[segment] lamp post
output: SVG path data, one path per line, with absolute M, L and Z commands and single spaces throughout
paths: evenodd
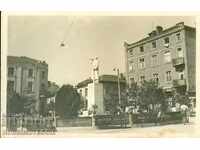
M 117 68 L 112 69 L 115 71 L 117 71 L 118 83 L 118 96 L 119 104 L 121 107 L 121 95 L 120 82 L 120 76 L 119 69 Z

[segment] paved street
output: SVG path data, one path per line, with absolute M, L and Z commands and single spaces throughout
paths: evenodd
M 83 127 L 79 128 L 75 127 L 58 129 L 60 130 L 56 135 L 60 137 L 115 137 L 119 138 L 126 137 L 200 137 L 200 132 L 198 131 L 200 126 L 195 125 L 190 123 L 190 124 L 183 125 L 185 124 L 166 125 L 160 126 L 140 127 L 129 128 L 123 129 L 96 129 L 85 127 L 84 129 Z
M 142 126 L 137 126 L 130 128 L 122 128 L 100 129 L 89 127 L 68 127 L 60 128 L 62 127 L 57 128 L 58 132 L 54 133 L 42 132 L 37 133 L 29 132 L 31 133 L 17 134 L 12 134 L 5 136 L 8 137 L 58 137 L 96 137 L 100 138 L 105 137 L 124 138 L 128 138 L 135 137 L 135 138 L 142 137 L 150 137 L 154 138 L 161 137 L 186 137 L 184 138 L 191 137 L 200 137 L 200 125 L 195 125 L 194 122 L 194 118 L 191 118 L 191 122 L 185 125 L 183 124 L 173 124 L 156 126 L 153 124 L 148 124 Z
M 124 138 L 131 138 L 136 137 L 134 138 L 147 137 L 155 138 L 162 137 L 186 137 L 184 138 L 191 137 L 200 137 L 200 125 L 195 125 L 190 123 L 190 124 L 183 125 L 185 124 L 175 124 L 169 125 L 155 126 L 137 127 L 121 129 L 122 128 L 114 129 L 97 129 L 89 127 L 74 127 L 58 128 L 58 132 L 54 133 L 47 133 L 43 132 L 39 133 L 29 133 L 19 134 L 15 133 L 15 134 L 6 135 L 6 137 L 51 137 L 60 137 L 58 138 L 67 137 L 94 137 L 101 138 L 105 137 Z

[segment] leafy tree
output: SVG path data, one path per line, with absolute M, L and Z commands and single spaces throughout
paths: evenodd
M 139 87 L 136 82 L 134 82 L 130 85 L 132 86 L 128 89 L 128 93 L 127 93 L 129 101 L 129 105 L 136 105 L 138 101 L 139 97 L 138 99 L 139 93 L 139 89 L 140 91 Z M 131 102 L 133 103 L 135 104 L 131 104 Z
M 55 82 L 49 81 L 48 82 L 48 87 L 46 91 L 46 94 L 44 94 L 48 97 L 52 97 L 55 96 L 59 89 L 59 87 Z
M 174 92 L 173 95 L 174 100 L 178 103 L 182 105 L 183 104 L 189 106 L 190 105 L 190 101 L 189 96 L 187 93 L 182 93 Z
M 9 93 L 7 96 L 7 110 L 8 114 L 16 114 L 23 113 L 24 111 L 24 105 L 26 100 L 25 97 L 20 96 L 18 93 L 14 92 L 13 93 Z
M 136 102 L 140 107 L 140 108 L 149 109 L 150 104 L 152 106 L 152 110 L 156 109 L 154 108 L 156 104 L 160 104 L 162 109 L 166 108 L 165 98 L 165 94 L 163 90 L 162 89 L 158 87 L 158 85 L 155 81 L 151 80 L 150 81 L 146 81 L 142 82 L 140 86 L 139 86 L 135 83 L 134 82 L 129 90 L 129 99 L 134 99 Z
M 78 110 L 79 112 L 81 102 L 80 97 L 80 96 L 75 88 L 71 85 L 63 85 L 59 90 L 57 93 L 55 103 L 55 109 L 57 114 L 62 117 L 74 117 L 78 115 Z
M 112 115 L 116 114 L 119 109 L 119 101 L 118 89 L 118 85 L 115 83 L 112 84 L 110 83 L 106 84 L 104 84 L 104 88 L 106 92 L 104 92 L 104 101 L 105 109 L 111 113 Z M 121 82 L 120 86 L 121 86 L 120 90 L 121 94 L 120 92 L 121 100 L 121 105 L 120 107 L 124 108 L 127 104 L 127 101 L 125 88 L 125 84 L 122 84 Z

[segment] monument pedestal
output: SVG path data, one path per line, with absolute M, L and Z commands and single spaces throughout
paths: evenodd
M 88 109 L 91 109 L 89 110 L 94 109 L 92 108 L 96 105 L 97 107 L 95 111 L 96 111 L 96 115 L 100 115 L 104 114 L 104 104 L 103 100 L 104 102 L 103 95 L 103 84 L 101 83 L 92 83 L 88 85 Z

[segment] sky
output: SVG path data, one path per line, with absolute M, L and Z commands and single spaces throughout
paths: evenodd
M 30 16 L 26 15 L 14 16 L 10 15 L 8 18 L 8 55 L 17 56 L 25 56 L 44 61 L 45 61 L 49 64 L 48 80 L 55 82 L 59 85 L 68 84 L 72 84 L 74 85 L 88 78 L 91 74 L 91 69 L 90 58 L 98 57 L 100 62 L 100 74 L 116 74 L 113 70 L 113 68 L 119 68 L 121 73 L 125 73 L 124 41 L 131 43 L 135 42 L 147 36 L 157 25 L 161 25 L 164 29 L 172 26 L 179 22 L 183 22 L 187 25 L 195 27 L 195 18 L 188 16 L 173 16 L 168 17 L 160 16 L 147 16 L 149 17 L 141 16 L 74 16 L 54 15 L 50 16 L 32 15 Z M 59 46 L 63 42 L 65 43 L 65 47 Z

